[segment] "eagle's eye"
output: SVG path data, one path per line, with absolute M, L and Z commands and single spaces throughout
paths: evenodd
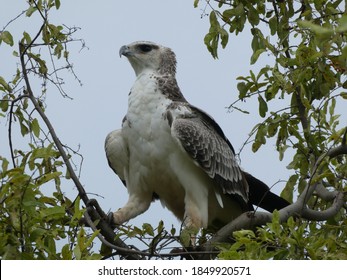
M 141 51 L 146 53 L 151 51 L 153 49 L 151 45 L 146 44 L 142 44 L 138 46 L 140 47 L 139 48 Z

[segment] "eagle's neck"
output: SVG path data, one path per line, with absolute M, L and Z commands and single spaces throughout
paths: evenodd
M 134 86 L 143 88 L 150 88 L 154 91 L 157 91 L 163 95 L 167 98 L 173 101 L 183 102 L 187 102 L 180 89 L 177 82 L 175 75 L 175 71 L 157 71 L 159 70 L 154 71 L 151 69 L 145 69 L 137 75 L 137 78 Z M 154 81 L 154 86 L 153 84 Z
M 180 89 L 177 83 L 177 81 L 174 75 L 166 74 L 162 75 L 156 75 L 156 78 L 155 76 L 157 82 L 158 88 L 162 94 L 173 101 L 187 102 Z

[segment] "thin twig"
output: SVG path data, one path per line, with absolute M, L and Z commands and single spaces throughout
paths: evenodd
M 26 10 L 23 11 L 15 17 L 8 22 L 3 28 L 0 32 L 1 34 L 5 29 L 6 31 L 6 29 L 11 23 L 15 21 L 24 14 L 26 13 Z
M 53 140 L 58 150 L 61 155 L 69 173 L 74 183 L 77 188 L 81 198 L 86 205 L 89 200 L 88 196 L 87 196 L 85 191 L 75 172 L 63 147 L 51 123 L 42 109 L 40 105 L 36 99 L 31 88 L 29 80 L 25 66 L 24 56 L 27 49 L 21 42 L 20 45 L 20 56 L 22 71 L 26 86 L 26 92 L 29 98 L 34 106 L 35 110 L 37 111 L 49 130 Z
M 14 106 L 19 100 L 29 97 L 25 94 L 23 95 L 21 95 L 14 99 L 10 101 L 11 103 L 9 115 L 9 120 L 8 137 L 9 145 L 11 157 L 12 163 L 14 168 L 16 167 L 14 151 L 13 146 L 12 135 L 12 131 L 13 113 L 14 115 L 13 110 Z

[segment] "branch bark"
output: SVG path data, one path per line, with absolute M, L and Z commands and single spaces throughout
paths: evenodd
M 344 193 L 336 190 L 332 191 L 328 191 L 323 185 L 321 181 L 312 185 L 308 184 L 302 193 L 301 193 L 296 202 L 280 210 L 279 211 L 280 222 L 288 221 L 289 217 L 296 216 L 309 220 L 322 221 L 326 220 L 336 215 L 340 211 L 342 207 L 346 207 L 346 202 Z M 260 226 L 272 221 L 272 213 L 256 211 L 258 212 L 250 212 L 244 213 L 234 220 L 222 228 L 203 246 L 203 250 L 210 252 L 216 251 L 215 246 L 216 244 L 230 241 L 233 232 L 244 229 L 253 229 L 258 226 Z M 342 143 L 340 146 L 331 149 L 319 157 L 316 162 L 313 169 L 319 173 L 319 166 L 325 157 L 333 158 L 347 153 L 347 148 L 346 139 L 347 129 L 344 135 Z M 320 197 L 326 201 L 333 201 L 331 206 L 325 210 L 319 211 L 314 210 L 307 207 L 307 202 L 315 191 Z M 206 254 L 201 257 L 204 259 L 209 259 L 212 254 Z

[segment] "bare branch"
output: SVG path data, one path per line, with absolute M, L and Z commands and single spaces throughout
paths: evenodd
M 8 22 L 3 28 L 0 32 L 1 33 L 5 30 L 6 30 L 9 25 L 15 21 L 24 14 L 26 13 L 26 10 L 23 11 L 15 17 Z
M 346 203 L 345 199 L 344 198 L 344 194 L 341 192 L 337 192 L 337 194 L 333 203 L 328 209 L 320 211 L 316 211 L 308 208 L 305 208 L 302 212 L 302 217 L 309 220 L 322 221 L 326 220 L 336 215 L 340 210 Z
M 340 155 L 347 154 L 347 147 L 346 140 L 342 140 L 342 144 L 340 146 L 330 149 L 326 154 L 326 156 L 329 156 L 330 158 L 334 158 Z M 346 135 L 346 133 L 345 132 L 343 139 L 345 139 Z M 347 133 L 347 128 L 346 131 Z
M 131 259 L 135 260 L 142 259 L 141 255 L 143 255 L 142 252 L 139 252 L 129 248 L 126 244 L 122 242 L 119 238 L 115 239 L 114 238 L 115 235 L 112 229 L 108 226 L 111 230 L 112 231 L 108 231 L 105 235 L 105 231 L 104 229 L 103 234 L 98 234 L 98 237 L 101 242 L 107 246 L 115 250 L 121 255 L 126 256 L 127 259 Z M 95 225 L 91 217 L 88 212 L 90 212 L 95 215 L 95 212 L 93 208 L 87 207 L 88 211 L 85 212 L 84 217 L 87 224 L 91 227 L 94 232 L 99 230 Z M 107 240 L 104 236 L 108 236 L 113 238 L 114 242 L 112 243 Z M 104 228 L 104 224 L 102 224 L 98 226 Z M 104 221 L 101 219 L 99 219 L 99 223 L 100 222 Z
M 319 197 L 325 201 L 331 201 L 335 199 L 339 192 L 335 190 L 334 191 L 330 191 L 325 188 L 327 187 L 324 187 L 323 182 L 319 183 L 318 183 L 316 187 L 316 193 Z
M 24 45 L 20 43 L 20 56 L 22 71 L 24 78 L 26 86 L 26 92 L 29 98 L 33 104 L 35 109 L 43 120 L 51 134 L 54 142 L 63 159 L 66 166 L 71 176 L 71 178 L 74 182 L 84 203 L 87 204 L 88 200 L 89 200 L 85 192 L 83 187 L 74 171 L 67 155 L 51 123 L 42 109 L 40 105 L 34 96 L 30 84 L 25 65 L 24 57 L 26 49 Z
M 315 185 L 308 184 L 302 193 L 301 193 L 296 202 L 280 210 L 279 211 L 279 216 L 280 222 L 286 222 L 290 216 L 299 216 L 306 219 L 319 221 L 323 221 L 335 216 L 346 203 L 345 198 L 343 193 L 335 190 L 331 192 L 324 188 L 321 182 L 313 184 Z M 252 229 L 257 226 L 264 225 L 272 220 L 272 213 L 270 213 L 255 211 L 257 212 L 248 212 L 241 215 L 218 231 L 204 246 L 205 251 L 213 252 L 215 243 L 228 242 L 233 232 L 243 229 Z M 320 197 L 328 201 L 334 200 L 332 205 L 328 209 L 321 211 L 317 211 L 307 208 L 307 202 L 315 191 L 319 194 Z M 343 140 L 343 144 L 335 148 L 331 149 L 319 157 L 316 162 L 313 170 L 317 171 L 319 166 L 323 159 L 327 156 L 331 158 L 344 154 L 347 154 L 347 146 Z

